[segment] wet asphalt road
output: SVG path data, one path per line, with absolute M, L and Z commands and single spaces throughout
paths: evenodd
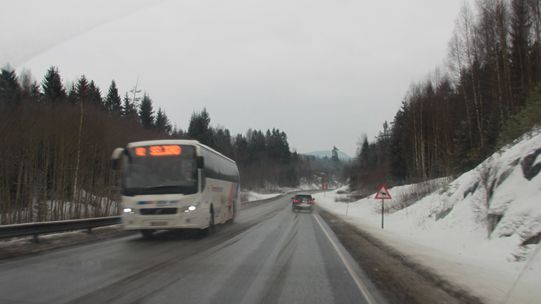
M 0 262 L 0 303 L 251 303 L 379 303 L 378 296 L 361 271 L 337 241 L 333 234 L 317 213 L 292 213 L 289 204 L 289 196 L 268 203 L 243 210 L 234 224 L 220 225 L 211 236 L 201 237 L 191 232 L 163 233 L 150 240 L 145 240 L 136 235 Z

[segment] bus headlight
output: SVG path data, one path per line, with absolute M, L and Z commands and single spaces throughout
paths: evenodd
M 131 208 L 124 208 L 123 211 L 124 213 L 133 214 L 134 212 L 135 211 Z
M 188 213 L 196 210 L 197 208 L 197 206 L 195 205 L 191 205 L 189 206 L 184 208 L 183 212 L 186 213 Z

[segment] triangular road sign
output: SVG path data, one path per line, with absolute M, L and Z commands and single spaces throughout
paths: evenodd
M 382 184 L 378 186 L 378 189 L 375 199 L 381 199 L 383 200 L 388 199 L 392 199 L 390 192 L 388 190 L 386 185 L 384 184 Z

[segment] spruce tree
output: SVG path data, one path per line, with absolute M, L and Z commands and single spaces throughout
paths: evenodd
M 104 107 L 103 103 L 100 89 L 97 87 L 93 80 L 89 82 L 88 91 L 88 100 L 89 104 L 93 105 L 98 108 L 103 109 Z
M 232 145 L 232 141 L 231 137 L 230 132 L 229 130 L 222 127 L 217 127 L 219 128 L 214 128 L 213 133 L 213 148 L 214 148 L 221 153 L 229 157 L 233 157 L 234 150 Z
M 158 130 L 164 133 L 169 134 L 171 133 L 172 129 L 168 117 L 167 117 L 165 112 L 160 108 L 159 107 L 158 113 L 157 111 L 155 125 Z
M 171 135 L 174 138 L 183 139 L 187 138 L 183 130 L 178 128 L 176 124 L 175 124 L 172 130 Z
M 108 93 L 105 99 L 105 106 L 107 110 L 115 114 L 120 114 L 122 110 L 122 104 L 115 81 L 113 80 L 109 88 Z
M 17 77 L 15 71 L 8 68 L 3 68 L 0 73 L 0 104 L 19 104 L 21 97 L 21 88 L 18 82 Z
M 128 93 L 126 92 L 123 100 L 122 113 L 123 116 L 126 117 L 137 118 L 138 116 L 136 106 L 130 99 Z
M 78 99 L 77 94 L 77 90 L 75 84 L 72 83 L 71 87 L 70 87 L 68 92 L 67 95 L 67 99 L 70 104 L 76 104 Z
M 525 106 L 518 112 L 507 119 L 499 135 L 498 144 L 502 146 L 510 143 L 532 129 L 533 127 L 541 125 L 541 82 L 539 82 L 536 88 L 532 90 L 528 98 Z
M 67 96 L 64 87 L 63 87 L 61 78 L 57 68 L 53 66 L 48 69 L 45 76 L 41 83 L 41 85 L 43 92 L 43 98 L 44 102 L 49 103 L 57 103 L 65 100 Z
M 395 116 L 393 126 L 391 131 L 389 148 L 390 162 L 390 173 L 393 181 L 399 184 L 406 182 L 408 175 L 408 167 L 407 156 L 409 155 L 406 150 L 405 142 L 407 138 L 405 134 L 406 127 L 405 118 L 405 112 L 408 111 L 407 104 L 404 103 Z
M 31 100 L 35 102 L 40 100 L 42 96 L 42 93 L 41 93 L 39 84 L 35 81 L 34 81 L 31 86 L 29 92 L 29 96 Z
M 212 131 L 210 127 L 210 118 L 209 114 L 205 108 L 199 113 L 194 112 L 191 117 L 188 130 L 188 134 L 190 138 L 197 140 L 204 144 L 208 145 L 212 145 Z
M 154 113 L 152 103 L 152 101 L 149 96 L 145 93 L 139 107 L 139 117 L 142 124 L 144 128 L 151 129 L 154 125 Z
M 89 98 L 90 92 L 89 84 L 88 81 L 84 75 L 82 75 L 75 86 L 75 92 L 76 102 L 81 102 L 81 101 L 86 103 Z

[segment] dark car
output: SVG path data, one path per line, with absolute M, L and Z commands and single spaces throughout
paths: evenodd
M 315 200 L 310 194 L 296 194 L 292 199 L 292 210 L 296 212 L 296 211 L 301 210 L 307 210 L 311 212 L 312 211 Z

